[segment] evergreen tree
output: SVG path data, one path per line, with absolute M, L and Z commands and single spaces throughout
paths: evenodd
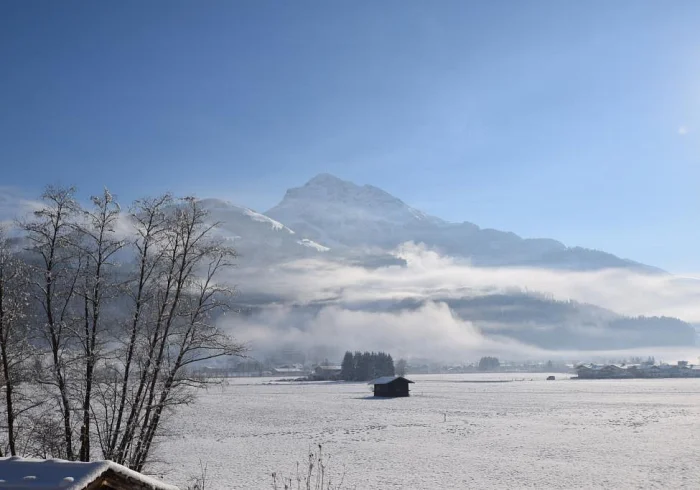
M 500 365 L 498 358 L 494 357 L 487 356 L 480 359 L 479 366 L 479 370 L 484 371 L 494 371 L 499 369 Z
M 369 352 L 359 353 L 359 357 L 357 365 L 356 377 L 358 381 L 366 381 L 370 379 L 371 359 L 371 355 Z
M 350 351 L 347 351 L 343 359 L 341 366 L 341 371 L 340 378 L 343 380 L 350 381 L 354 380 L 354 372 L 355 368 L 354 364 L 353 355 Z
M 387 375 L 391 376 L 395 376 L 395 368 L 392 356 L 390 354 L 386 354 L 386 369 Z
M 369 374 L 367 379 L 371 380 L 381 376 L 381 372 L 380 355 L 372 351 L 369 355 L 368 366 Z
M 341 365 L 341 379 L 351 381 L 367 381 L 384 376 L 395 376 L 395 371 L 394 364 L 391 355 L 384 352 L 363 352 L 357 351 L 353 353 L 346 352 Z
M 353 381 L 362 381 L 363 379 L 361 376 L 360 371 L 362 363 L 362 354 L 360 351 L 356 351 L 353 355 Z

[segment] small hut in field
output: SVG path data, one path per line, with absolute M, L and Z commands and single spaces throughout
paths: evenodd
M 39 459 L 26 459 L 19 457 L 0 458 L 0 489 L 5 490 L 56 489 L 67 490 L 178 490 L 176 486 L 169 485 L 155 478 L 147 476 L 110 461 L 77 462 L 54 459 L 45 460 Z
M 415 383 L 401 376 L 383 376 L 367 383 L 374 385 L 374 397 L 409 397 L 409 383 Z

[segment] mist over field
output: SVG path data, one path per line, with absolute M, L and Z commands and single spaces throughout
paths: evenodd
M 408 243 L 393 252 L 406 264 L 371 268 L 328 261 L 307 259 L 249 272 L 242 266 L 234 274 L 240 285 L 240 303 L 251 305 L 251 312 L 224 320 L 234 334 L 250 343 L 254 351 L 269 352 L 280 343 L 303 350 L 321 346 L 340 356 L 342 349 L 389 349 L 401 356 L 453 361 L 472 360 L 491 353 L 511 359 L 589 359 L 595 357 L 621 357 L 656 354 L 666 359 L 696 358 L 699 352 L 693 347 L 694 333 L 690 326 L 666 317 L 642 332 L 627 328 L 623 323 L 609 324 L 620 316 L 674 317 L 691 322 L 700 321 L 700 281 L 679 279 L 671 275 L 647 275 L 623 270 L 581 271 L 561 271 L 521 267 L 493 268 L 473 267 L 466 261 L 443 256 L 419 244 Z M 258 305 L 258 294 L 271 304 L 266 307 Z M 681 329 L 675 346 L 672 327 Z
M 697 358 L 695 324 L 700 322 L 700 282 L 690 274 L 682 276 L 631 267 L 607 267 L 603 264 L 584 268 L 523 265 L 475 265 L 469 254 L 449 255 L 440 246 L 407 240 L 392 248 L 338 245 L 334 249 L 301 237 L 289 228 L 265 215 L 215 199 L 202 200 L 215 234 L 238 250 L 237 267 L 217 280 L 237 288 L 237 314 L 229 314 L 219 320 L 222 327 L 250 347 L 252 355 L 265 357 L 289 350 L 339 358 L 345 350 L 389 350 L 402 357 L 449 362 L 468 362 L 487 354 L 517 360 L 620 358 L 653 355 L 669 360 Z M 12 218 L 26 217 L 41 204 L 7 188 L 3 193 L 0 217 L 12 228 Z M 124 210 L 115 222 L 115 234 L 129 240 L 134 238 L 134 229 Z M 121 252 L 119 258 L 125 271 L 132 267 L 131 256 Z M 323 186 L 338 186 L 335 178 L 323 177 Z M 402 211 L 406 205 L 391 203 Z M 415 212 L 410 210 L 408 219 L 415 219 Z M 319 205 L 313 202 L 314 214 Z

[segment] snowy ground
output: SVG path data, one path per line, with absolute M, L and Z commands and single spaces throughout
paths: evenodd
M 239 379 L 209 390 L 197 404 L 182 411 L 172 437 L 161 442 L 157 455 L 168 464 L 152 467 L 169 482 L 184 486 L 199 470 L 200 460 L 208 467 L 209 489 L 271 489 L 271 472 L 293 473 L 297 461 L 303 461 L 309 446 L 321 443 L 325 453 L 331 454 L 331 473 L 338 475 L 346 465 L 345 488 L 370 489 L 521 488 L 700 488 L 700 380 L 570 380 L 544 381 L 545 375 L 494 375 L 409 376 L 416 381 L 410 398 L 387 400 L 372 399 L 367 385 L 355 383 L 282 383 L 267 379 Z M 493 379 L 523 380 L 505 383 L 468 383 Z

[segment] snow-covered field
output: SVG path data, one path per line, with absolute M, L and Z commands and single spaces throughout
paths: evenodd
M 227 385 L 210 389 L 196 404 L 185 409 L 170 428 L 173 437 L 162 440 L 157 456 L 168 463 L 152 467 L 169 482 L 184 486 L 200 469 L 200 461 L 207 465 L 208 489 L 271 489 L 271 472 L 294 473 L 297 461 L 304 462 L 309 445 L 322 444 L 324 452 L 331 455 L 330 472 L 339 477 L 345 464 L 345 488 L 370 489 L 523 488 L 700 488 L 700 380 L 570 380 L 557 374 L 557 381 L 544 381 L 546 375 L 506 374 L 492 375 L 408 376 L 416 381 L 410 398 L 388 400 L 372 399 L 368 386 L 357 383 L 289 383 L 257 378 L 229 380 Z M 517 381 L 501 383 L 474 383 L 496 379 Z

